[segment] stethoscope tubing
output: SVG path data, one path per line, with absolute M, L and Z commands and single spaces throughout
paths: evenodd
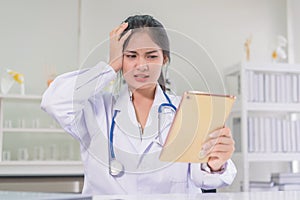
M 115 118 L 117 114 L 120 111 L 116 110 L 115 109 L 112 119 L 112 121 L 109 133 L 109 174 L 114 177 L 119 177 L 123 175 L 124 173 L 124 165 L 116 159 L 116 158 L 113 145 L 113 138 L 115 123 Z M 163 103 L 159 106 L 158 111 L 158 132 L 159 142 L 162 146 L 162 142 L 160 128 L 160 114 L 161 114 L 164 107 L 171 107 L 175 112 L 176 110 L 176 108 L 172 103 L 168 95 L 164 92 L 163 92 L 168 102 L 169 103 Z M 153 145 L 151 144 L 149 148 Z M 113 167 L 112 165 L 113 162 Z
M 109 147 L 111 158 L 114 159 L 115 159 L 115 155 L 113 147 L 113 133 L 115 125 L 115 118 L 118 112 L 118 110 L 115 110 L 114 114 L 112 118 L 112 122 L 110 130 L 109 137 L 110 149 Z

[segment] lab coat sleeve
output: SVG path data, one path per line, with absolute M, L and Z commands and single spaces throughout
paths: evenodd
M 41 108 L 48 113 L 68 132 L 75 138 L 80 140 L 81 132 L 85 132 L 84 127 L 84 123 L 75 123 L 81 121 L 82 121 L 83 115 L 83 110 L 86 104 L 90 98 L 96 95 L 112 81 L 116 76 L 116 72 L 107 63 L 101 62 L 94 67 L 75 71 L 63 74 L 59 76 L 50 84 L 49 88 L 45 91 L 43 95 L 41 104 Z M 101 98 L 100 101 L 101 104 Z
M 201 168 L 201 164 L 194 164 L 192 163 L 190 167 L 190 177 L 195 186 L 204 189 L 214 189 L 230 185 L 233 181 L 235 177 L 237 172 L 236 168 L 234 164 L 231 160 L 228 160 L 225 165 L 225 169 L 220 173 L 216 173 L 208 172 L 202 169 Z

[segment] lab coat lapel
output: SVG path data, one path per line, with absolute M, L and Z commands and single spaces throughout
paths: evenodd
M 158 110 L 159 106 L 163 103 L 169 103 L 164 94 L 160 86 L 157 84 L 154 101 L 150 111 L 144 131 L 142 143 L 142 145 L 140 149 L 140 153 L 142 153 L 146 151 L 146 150 L 156 138 L 158 142 L 158 139 L 159 132 L 158 121 Z M 161 119 L 161 128 L 160 126 L 163 142 L 167 133 L 168 132 L 164 131 L 167 127 L 169 127 L 172 121 L 172 113 Z M 152 150 L 154 150 L 153 147 Z
M 142 137 L 142 141 L 140 137 L 140 132 L 136 115 L 133 105 L 130 99 L 129 91 L 127 85 L 122 89 L 113 109 L 119 111 L 115 119 L 116 126 L 126 135 L 132 146 L 136 151 L 137 153 L 142 154 L 148 147 L 153 141 L 153 140 L 158 138 L 158 110 L 159 106 L 163 103 L 169 103 L 164 94 L 160 86 L 157 84 L 154 101 L 149 113 L 145 128 Z M 167 134 L 166 130 L 171 124 L 174 115 L 170 110 L 169 114 L 165 114 L 166 116 L 162 118 L 161 123 L 162 139 L 165 140 Z
M 113 109 L 114 111 L 117 110 L 119 111 L 115 119 L 116 126 L 120 129 L 125 136 L 121 138 L 127 138 L 130 143 L 137 153 L 139 152 L 140 138 L 140 132 L 135 112 L 132 102 L 131 103 L 128 87 L 126 84 L 121 91 L 119 96 L 117 99 Z

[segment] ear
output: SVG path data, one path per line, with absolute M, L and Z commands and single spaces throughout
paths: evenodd
M 169 61 L 168 57 L 164 55 L 163 65 L 167 64 Z

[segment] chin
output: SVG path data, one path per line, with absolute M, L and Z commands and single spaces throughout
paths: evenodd
M 142 84 L 141 83 L 137 84 L 129 85 L 129 87 L 135 90 L 140 90 L 140 89 L 144 90 L 146 89 L 150 89 L 156 86 L 156 83 L 144 83 Z

